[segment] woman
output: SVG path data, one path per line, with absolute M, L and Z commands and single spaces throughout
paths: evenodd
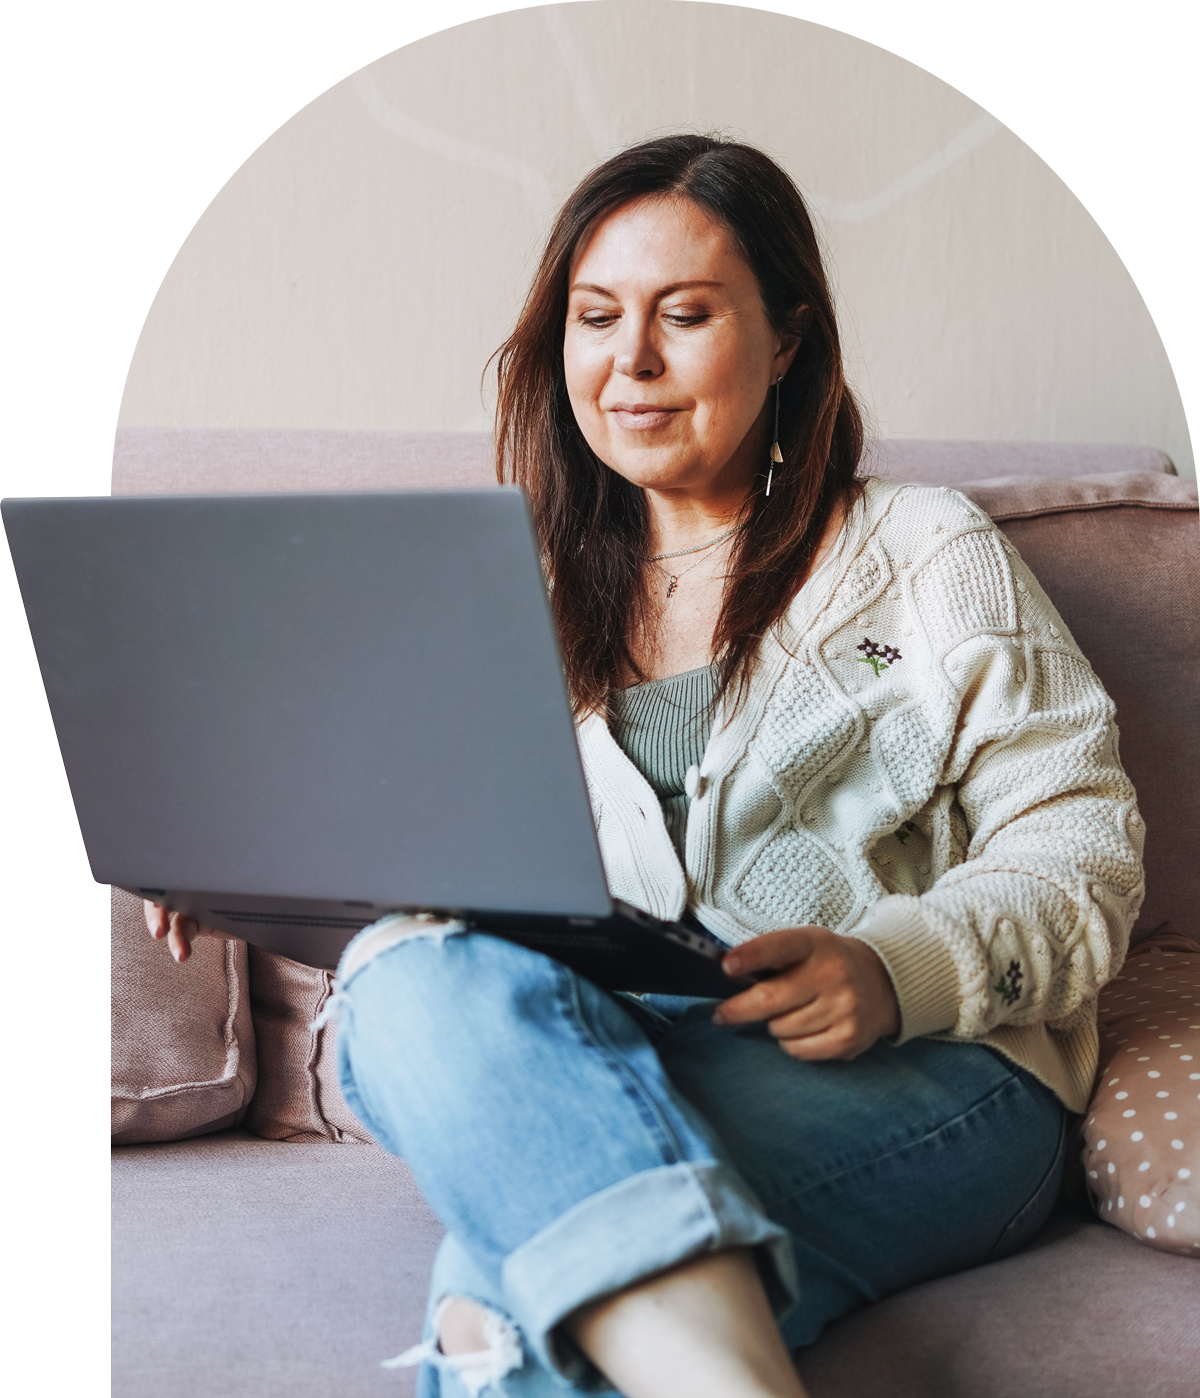
M 342 1092 L 375 1139 L 405 1158 L 448 1231 L 434 1274 L 426 1341 L 401 1361 L 423 1360 L 422 1394 L 613 1391 L 634 1397 L 803 1394 L 789 1351 L 812 1342 L 831 1319 L 892 1290 L 1015 1250 L 1045 1221 L 1061 1178 L 1068 1114 L 1083 1109 L 1096 1059 L 1095 994 L 1119 963 L 1141 895 L 1141 822 L 1117 756 L 1111 705 L 1037 584 L 987 518 L 956 492 L 855 481 L 863 433 L 842 374 L 835 318 L 812 226 L 791 180 L 759 151 L 708 137 L 669 137 L 632 148 L 592 172 L 561 211 L 516 330 L 499 355 L 500 474 L 528 489 L 541 537 L 607 873 L 614 894 L 663 917 L 692 917 L 729 946 L 727 971 L 777 973 L 723 1003 L 609 996 L 546 957 L 453 925 L 385 918 L 350 945 L 339 972 Z M 150 909 L 151 928 L 183 958 L 194 926 Z

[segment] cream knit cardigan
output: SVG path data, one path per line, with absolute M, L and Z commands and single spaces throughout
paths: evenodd
M 987 1043 L 1040 1078 L 1075 1112 L 1085 1108 L 1097 1062 L 1096 995 L 1119 969 L 1144 890 L 1140 857 L 1145 829 L 1118 757 L 1113 705 L 1034 577 L 985 514 L 957 491 L 870 481 L 830 557 L 802 588 L 758 655 L 747 702 L 718 712 L 700 768 L 691 772 L 685 868 L 681 867 L 653 791 L 595 713 L 582 720 L 578 736 L 612 894 L 662 918 L 677 918 L 687 907 L 731 945 L 778 927 L 820 925 L 871 943 L 890 972 L 903 1017 L 897 1043 L 920 1035 Z

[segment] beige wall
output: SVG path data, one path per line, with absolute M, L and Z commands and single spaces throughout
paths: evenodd
M 511 324 L 551 213 L 583 172 L 618 146 L 661 130 L 721 128 L 762 146 L 781 160 L 813 200 L 839 292 L 850 373 L 882 435 L 1130 442 L 1164 448 L 1187 475 L 1195 473 L 1182 405 L 1160 341 L 1140 296 L 1103 234 L 1058 178 L 1019 140 L 955 90 L 892 55 L 832 30 L 765 12 L 672 0 L 602 0 L 509 13 L 450 30 L 391 54 L 320 96 L 266 142 L 217 195 L 178 254 L 152 306 L 128 375 L 122 425 L 485 428 L 490 400 L 479 390 L 482 367 Z

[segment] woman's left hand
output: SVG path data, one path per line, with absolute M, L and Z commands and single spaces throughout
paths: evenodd
M 897 1034 L 901 1022 L 899 1004 L 889 975 L 880 957 L 867 942 L 835 934 L 823 927 L 801 927 L 769 932 L 735 948 L 724 958 L 723 967 L 730 976 L 771 969 L 781 973 L 721 1003 L 713 1018 L 716 1024 L 729 1025 L 766 1021 L 768 1030 L 787 1054 L 803 1060 L 852 1059 L 870 1048 L 879 1038 Z

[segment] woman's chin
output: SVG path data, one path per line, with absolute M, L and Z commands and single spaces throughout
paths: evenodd
M 702 494 L 707 492 L 707 482 L 703 475 L 690 470 L 654 469 L 641 468 L 619 463 L 611 468 L 631 483 L 644 490 L 660 494 L 675 493 Z
M 727 469 L 703 460 L 656 462 L 620 457 L 609 462 L 610 468 L 634 485 L 648 492 L 660 495 L 685 495 L 700 500 L 744 494 L 751 484 L 748 473 L 737 472 L 738 479 Z M 748 479 L 740 479 L 744 473 Z
M 633 484 L 643 489 L 661 492 L 674 491 L 705 491 L 717 473 L 701 451 L 656 448 L 648 444 L 607 450 L 601 457 L 610 468 Z

